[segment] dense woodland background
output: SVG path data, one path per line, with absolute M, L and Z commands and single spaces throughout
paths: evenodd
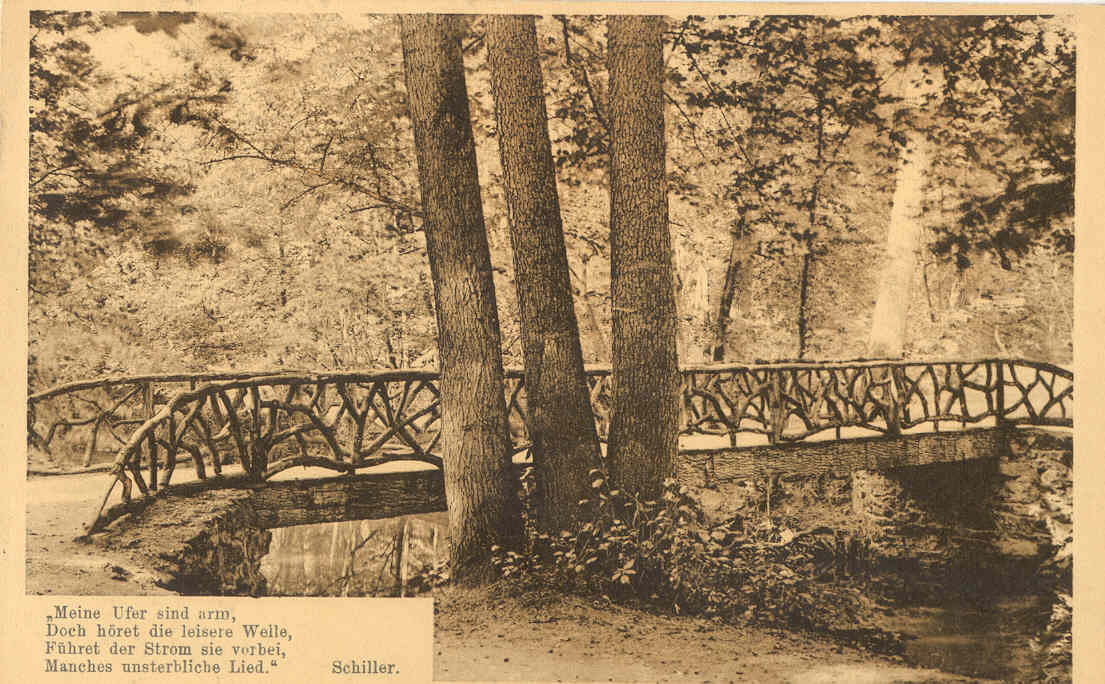
M 32 13 L 30 74 L 30 389 L 101 374 L 211 369 L 430 367 L 436 365 L 433 307 L 398 31 L 388 16 Z M 786 358 L 837 359 L 866 356 L 903 152 L 928 141 L 919 220 L 922 230 L 909 285 L 903 355 L 917 358 L 1005 355 L 1070 363 L 1073 314 L 1074 47 L 1067 21 L 1044 17 L 678 17 L 667 20 L 664 57 L 670 220 L 676 272 L 680 364 Z M 605 24 L 600 17 L 540 17 L 537 26 L 568 255 L 585 361 L 610 361 L 609 238 Z M 522 365 L 517 302 L 482 18 L 471 17 L 462 43 L 506 365 Z

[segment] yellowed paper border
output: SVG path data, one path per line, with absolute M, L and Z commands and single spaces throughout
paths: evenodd
M 194 2 L 44 2 L 8 1 L 3 3 L 3 95 L 2 158 L 4 163 L 3 230 L 0 265 L 6 281 L 2 304 L 4 327 L 3 401 L 0 422 L 4 457 L 0 462 L 0 474 L 4 487 L 0 533 L 3 652 L 0 668 L 4 681 L 45 681 L 37 651 L 28 651 L 38 603 L 24 594 L 25 501 L 22 484 L 25 473 L 26 308 L 27 48 L 27 12 L 31 9 L 77 9 L 278 12 L 390 12 L 411 11 L 566 13 L 752 14 L 1073 14 L 1078 35 L 1077 174 L 1075 277 L 1075 372 L 1078 379 L 1075 482 L 1076 529 L 1074 639 L 1075 682 L 1096 682 L 1105 670 L 1105 559 L 1102 549 L 1105 532 L 1105 421 L 1099 422 L 1097 411 L 1105 408 L 1105 196 L 1105 8 L 1098 6 L 1047 4 L 1003 5 L 984 4 L 744 3 L 460 2 L 380 3 L 322 2 L 315 0 L 248 0 L 230 5 L 207 0 Z M 367 608 L 351 607 L 317 616 L 317 639 L 324 640 L 339 631 L 365 630 Z M 311 610 L 309 599 L 274 599 L 291 613 Z M 318 673 L 287 668 L 279 681 L 319 679 Z M 245 612 L 261 605 L 250 599 L 219 599 Z M 421 634 L 411 634 L 417 651 Z

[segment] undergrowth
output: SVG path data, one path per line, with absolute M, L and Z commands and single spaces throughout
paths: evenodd
M 586 596 L 602 597 L 620 604 L 715 618 L 725 622 L 817 631 L 883 651 L 898 649 L 896 636 L 865 625 L 872 605 L 856 587 L 833 580 L 839 559 L 838 544 L 831 530 L 819 529 L 797 533 L 765 521 L 750 526 L 738 518 L 723 524 L 707 524 L 702 508 L 688 490 L 669 478 L 658 501 L 645 501 L 611 486 L 603 472 L 592 471 L 592 495 L 578 503 L 583 508 L 578 528 L 550 536 L 535 526 L 533 473 L 531 468 L 523 475 L 521 494 L 527 541 L 519 551 L 493 547 L 493 564 L 502 577 L 527 589 L 550 588 Z

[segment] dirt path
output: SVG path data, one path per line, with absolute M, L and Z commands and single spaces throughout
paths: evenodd
M 899 658 L 883 657 L 803 635 L 781 631 L 719 625 L 708 620 L 659 615 L 552 593 L 511 597 L 497 596 L 494 591 L 452 588 L 437 596 L 435 632 L 435 679 L 467 681 L 558 681 L 721 682 L 744 681 L 761 683 L 968 682 L 986 681 L 906 666 Z
M 94 545 L 74 541 L 83 531 L 101 501 L 110 480 L 104 473 L 33 477 L 26 481 L 27 518 L 26 549 L 26 594 L 92 595 L 138 595 L 171 593 L 155 585 L 157 578 L 126 553 L 107 551 Z

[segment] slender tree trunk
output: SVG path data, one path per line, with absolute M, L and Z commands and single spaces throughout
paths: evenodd
M 550 142 L 534 18 L 520 15 L 489 15 L 486 39 L 496 114 L 497 134 L 505 180 L 521 326 L 526 382 L 528 425 L 536 474 L 536 501 L 539 526 L 548 533 L 566 529 L 578 518 L 578 502 L 590 492 L 588 471 L 600 466 L 600 452 L 584 369 L 581 345 L 572 293 Z
M 407 567 L 409 560 L 407 556 L 410 544 L 409 538 L 410 532 L 410 518 L 405 518 L 402 522 L 399 528 L 398 539 L 396 546 L 396 575 L 399 592 L 399 597 L 405 597 L 406 593 L 407 577 Z
M 675 275 L 676 307 L 678 315 L 677 322 L 677 355 L 685 363 L 692 364 L 704 361 L 713 343 L 700 345 L 699 331 L 710 328 L 710 318 L 708 296 L 708 279 L 702 255 L 692 251 L 689 246 L 682 249 L 673 245 L 673 266 Z
M 610 476 L 615 484 L 646 499 L 657 496 L 674 469 L 680 418 L 679 394 L 680 386 L 676 348 L 676 316 L 666 187 L 663 97 L 662 17 L 611 16 L 607 19 L 608 35 L 609 103 L 611 135 L 611 288 L 613 307 L 612 363 L 614 387 L 613 410 L 608 457 Z
M 797 331 L 798 342 L 797 359 L 804 359 L 808 349 L 809 331 L 809 303 L 810 273 L 814 256 L 814 241 L 817 234 L 817 211 L 820 188 L 819 183 L 813 186 L 808 212 L 809 227 L 803 242 L 804 251 L 802 255 L 800 274 Z M 825 158 L 824 134 L 825 130 L 823 103 L 819 100 L 816 112 L 817 125 L 816 162 L 814 173 L 820 178 Z M 822 25 L 822 40 L 825 29 Z
M 910 288 L 918 256 L 922 234 L 922 226 L 918 217 L 921 207 L 924 172 L 928 163 L 927 144 L 920 135 L 909 135 L 908 145 L 899 162 L 886 242 L 886 253 L 870 330 L 868 345 L 868 356 L 895 358 L 903 355 L 910 296 Z
M 724 361 L 725 357 L 732 306 L 736 291 L 736 287 L 741 266 L 741 260 L 739 256 L 741 242 L 744 238 L 743 227 L 731 233 L 731 246 L 722 287 L 719 299 L 718 308 L 714 329 L 714 343 L 712 351 L 712 359 L 716 362 Z
M 807 242 L 802 258 L 800 274 L 799 305 L 797 323 L 798 348 L 797 358 L 802 359 L 806 357 L 808 339 L 808 319 L 809 311 L 808 298 L 810 271 L 813 257 L 812 246 Z
M 932 262 L 922 264 L 921 269 L 922 275 L 922 279 L 925 291 L 928 312 L 930 323 L 936 324 L 936 320 L 935 308 L 933 303 L 932 290 L 930 286 L 928 275 L 928 267 Z
M 591 269 L 589 260 L 583 260 L 582 265 L 582 276 L 576 277 L 580 285 L 581 297 L 589 325 L 594 335 L 593 349 L 594 353 L 593 361 L 603 363 L 609 358 L 610 344 L 605 331 L 600 322 L 599 317 L 592 299 L 591 279 L 589 275 Z
M 460 44 L 461 26 L 456 16 L 406 15 L 399 18 L 410 115 L 414 133 L 425 222 L 424 230 L 434 290 L 440 366 L 444 475 L 451 527 L 451 557 L 453 578 L 463 582 L 489 578 L 491 570 L 487 562 L 492 545 L 514 548 L 521 538 L 520 514 L 511 467 L 511 447 L 503 388 L 501 340 L 487 239 L 485 230 Z

